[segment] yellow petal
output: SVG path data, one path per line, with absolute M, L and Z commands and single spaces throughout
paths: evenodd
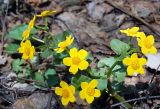
M 137 32 L 139 31 L 139 27 L 135 27 L 131 28 L 132 31 Z
M 78 71 L 78 66 L 76 65 L 71 65 L 70 69 L 69 67 L 69 72 L 73 73 L 71 74 L 76 74 Z
M 29 59 L 29 56 L 24 53 L 23 52 L 22 59 L 26 60 Z
M 31 43 L 30 40 L 26 40 L 26 42 L 25 42 L 27 46 L 27 47 L 31 47 Z
M 23 32 L 22 36 L 24 40 L 28 38 L 30 33 L 30 31 L 31 30 L 27 29 Z
M 69 87 L 72 92 L 73 95 L 75 92 L 75 87 L 72 85 L 69 86 Z
M 71 57 L 77 57 L 78 55 L 78 53 L 77 48 L 73 48 L 69 50 L 71 51 L 69 53 Z
M 141 39 L 146 37 L 145 33 L 143 32 L 136 32 L 138 33 L 134 36 L 138 37 L 142 38 Z
M 150 50 L 150 53 L 155 54 L 157 53 L 157 50 L 153 45 Z
M 64 88 L 68 88 L 68 84 L 64 81 L 61 81 L 60 84 L 61 87 Z
M 62 97 L 62 101 L 61 99 L 63 105 L 66 106 L 69 102 L 69 98 L 66 98 Z
M 75 97 L 74 96 L 70 96 L 69 99 L 71 103 L 72 101 L 72 103 L 76 101 Z
M 66 38 L 66 41 L 68 46 L 72 44 L 74 39 L 70 34 L 70 36 Z
M 35 16 L 39 17 L 42 17 L 54 14 L 55 13 L 57 12 L 55 11 L 48 10 L 41 12 L 42 13 Z
M 143 47 L 141 49 L 142 53 L 146 55 L 147 53 L 148 55 L 148 51 L 149 52 L 147 48 Z
M 87 68 L 89 65 L 87 61 L 84 60 L 80 62 L 78 66 L 78 67 L 80 70 L 84 70 L 87 69 Z
M 139 60 L 141 66 L 142 64 L 142 66 L 146 64 L 146 59 L 145 58 L 140 58 Z
M 28 25 L 28 29 L 30 29 L 30 30 L 34 27 L 35 19 L 36 21 L 36 17 L 35 15 L 31 21 L 30 21 Z
M 62 95 L 62 88 L 58 87 L 55 88 L 55 93 L 60 96 Z
M 143 45 L 143 41 L 139 38 L 137 38 L 138 46 L 142 47 Z
M 94 98 L 94 96 L 86 96 L 86 99 L 89 104 L 93 102 Z
M 133 53 L 131 56 L 131 60 L 133 58 L 138 58 L 138 57 L 137 53 Z
M 87 88 L 88 84 L 87 82 L 82 82 L 81 85 L 82 90 L 83 89 Z
M 128 76 L 132 76 L 135 72 L 132 68 L 133 67 L 129 66 L 127 68 L 127 72 Z
M 80 98 L 83 99 L 87 98 L 86 97 L 86 92 L 83 90 L 81 91 L 80 91 L 79 95 L 80 93 Z
M 89 87 L 94 88 L 98 85 L 98 81 L 95 79 L 94 79 L 89 83 Z
M 128 66 L 129 65 L 131 64 L 131 59 L 128 57 L 127 57 L 123 59 L 123 64 Z
M 149 35 L 147 38 L 147 39 L 153 46 L 154 42 L 154 39 L 153 35 Z
M 86 50 L 82 49 L 78 52 L 78 57 L 83 60 L 84 59 L 87 57 L 88 53 Z
M 144 68 L 141 67 L 137 72 L 140 74 L 144 74 Z
M 72 64 L 72 58 L 68 57 L 67 57 L 63 59 L 63 64 L 67 66 L 71 66 Z
M 56 51 L 56 53 L 60 53 L 64 51 L 66 49 L 62 48 L 58 48 L 54 49 Z
M 95 90 L 94 97 L 99 97 L 101 94 L 100 90 L 96 89 Z

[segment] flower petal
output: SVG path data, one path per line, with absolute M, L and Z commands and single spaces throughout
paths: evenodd
M 69 102 L 69 98 L 65 99 L 67 98 L 62 97 L 62 99 L 61 100 L 63 105 L 66 106 Z
M 123 64 L 128 66 L 129 65 L 131 64 L 131 59 L 128 57 L 127 57 L 123 59 Z
M 75 87 L 72 85 L 69 86 L 69 87 L 72 93 L 74 94 L 75 92 Z
M 146 55 L 147 53 L 148 55 L 148 51 L 149 52 L 147 48 L 143 47 L 141 49 L 142 53 Z
M 144 74 L 144 68 L 143 67 L 139 68 L 140 69 L 136 72 L 139 74 Z
M 86 97 L 86 92 L 83 90 L 81 91 L 80 91 L 79 95 L 80 93 L 80 98 L 83 99 L 87 98 Z
M 86 99 L 89 104 L 93 102 L 94 98 L 94 96 L 88 96 L 87 94 Z
M 83 89 L 87 88 L 88 84 L 87 82 L 82 82 L 81 85 L 82 90 Z
M 135 70 L 133 70 L 131 66 L 128 66 L 127 69 L 127 74 L 128 76 L 132 76 L 135 72 Z
M 78 71 L 78 66 L 76 65 L 71 65 L 70 69 L 69 67 L 69 72 L 73 73 L 71 74 L 76 74 Z
M 89 87 L 94 88 L 98 85 L 98 81 L 95 79 L 94 79 L 89 83 Z
M 155 54 L 157 53 L 157 50 L 153 45 L 150 50 L 150 53 Z
M 80 70 L 84 70 L 87 69 L 87 68 L 89 65 L 87 61 L 84 60 L 80 62 L 78 66 L 78 67 Z
M 141 66 L 142 64 L 142 66 L 146 64 L 146 59 L 145 58 L 140 58 L 139 60 Z
M 138 58 L 138 57 L 137 53 L 133 53 L 131 56 L 131 60 L 133 58 Z
M 63 64 L 67 66 L 71 66 L 72 64 L 72 58 L 68 57 L 67 57 L 63 59 Z
M 78 52 L 78 57 L 83 60 L 84 59 L 87 57 L 88 53 L 86 50 L 82 49 Z
M 61 81 L 60 84 L 61 87 L 64 88 L 68 88 L 68 84 L 64 81 Z
M 94 97 L 99 97 L 101 94 L 100 90 L 96 89 L 95 90 Z
M 75 97 L 74 96 L 70 96 L 69 99 L 71 103 L 72 101 L 72 103 L 76 101 Z
M 154 36 L 153 35 L 149 35 L 147 38 L 147 39 L 153 46 L 154 42 Z
M 31 42 L 29 40 L 25 40 L 27 41 L 25 42 L 27 47 L 29 47 L 27 48 L 31 47 Z
M 71 57 L 77 57 L 78 55 L 77 47 L 76 49 L 75 47 L 69 50 L 71 51 L 69 53 Z
M 57 88 L 56 86 L 55 91 L 56 94 L 61 96 L 62 94 L 62 88 L 58 87 Z

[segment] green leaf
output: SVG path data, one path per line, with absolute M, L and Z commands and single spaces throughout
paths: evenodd
M 128 44 L 121 41 L 117 39 L 112 39 L 110 43 L 110 46 L 113 51 L 117 54 L 120 55 L 125 52 L 127 52 L 130 48 L 130 46 Z
M 22 40 L 22 35 L 25 29 L 27 29 L 28 25 L 26 24 L 22 24 L 17 26 L 16 26 L 9 32 L 8 37 L 16 40 Z M 31 34 L 35 34 L 37 31 L 34 27 L 31 31 Z
M 12 67 L 13 71 L 17 72 L 22 71 L 22 66 L 21 65 L 25 62 L 22 60 L 18 59 L 14 59 L 12 63 Z
M 97 65 L 98 68 L 103 68 L 101 67 L 107 66 L 111 67 L 116 61 L 114 57 L 110 57 L 108 58 L 104 58 L 100 59 L 100 60 Z
M 49 87 L 52 87 L 58 84 L 59 84 L 60 80 L 58 76 L 50 75 L 49 77 L 48 75 L 47 83 Z
M 107 88 L 107 80 L 105 79 L 96 79 L 98 80 L 98 84 L 97 88 L 103 91 L 103 90 Z
M 53 69 L 49 69 L 45 72 L 44 76 L 48 79 L 48 77 L 52 75 L 56 75 L 56 71 Z
M 8 44 L 6 48 L 6 52 L 9 54 L 12 54 L 17 52 L 17 49 L 21 46 L 17 44 Z
M 117 72 L 115 73 L 116 77 L 116 80 L 119 82 L 123 82 L 125 78 L 126 74 L 126 72 Z
M 50 56 L 51 54 L 52 56 L 52 51 L 48 49 L 45 49 L 43 53 L 40 55 L 44 58 L 46 58 Z
M 77 89 L 81 90 L 80 89 L 81 85 L 81 82 L 90 82 L 91 80 L 92 79 L 84 75 L 77 75 L 74 77 L 72 77 L 71 82 L 76 88 Z
M 44 77 L 41 73 L 42 72 L 35 72 L 34 78 L 37 82 L 36 81 L 36 85 L 41 86 L 46 86 L 46 83 Z

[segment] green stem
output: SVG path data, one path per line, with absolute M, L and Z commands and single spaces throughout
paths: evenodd
M 46 43 L 42 40 L 32 36 L 33 39 L 39 42 L 44 43 Z
M 109 78 L 111 76 L 112 72 L 112 71 L 117 64 L 118 62 L 117 60 L 111 67 L 107 73 L 107 78 Z

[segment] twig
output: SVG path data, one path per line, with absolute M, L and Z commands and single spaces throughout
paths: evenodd
M 160 64 L 159 64 L 155 72 L 154 71 L 154 75 L 152 77 L 151 81 L 148 83 L 151 84 L 152 83 L 155 76 L 156 76 L 157 72 L 160 67 Z
M 153 30 L 151 31 L 160 37 L 160 31 L 156 28 L 155 28 L 148 23 L 146 21 L 139 17 L 133 14 L 133 13 L 126 10 L 116 4 L 110 0 L 105 0 L 105 2 L 115 8 L 128 15 L 134 18 L 139 21 L 145 25 L 151 30 Z
M 122 105 L 125 103 L 129 103 L 130 102 L 142 100 L 150 98 L 148 99 L 155 99 L 160 98 L 160 96 L 148 96 L 150 97 L 146 97 L 136 98 L 124 101 L 124 102 L 119 103 L 111 105 L 112 108 L 117 106 Z

